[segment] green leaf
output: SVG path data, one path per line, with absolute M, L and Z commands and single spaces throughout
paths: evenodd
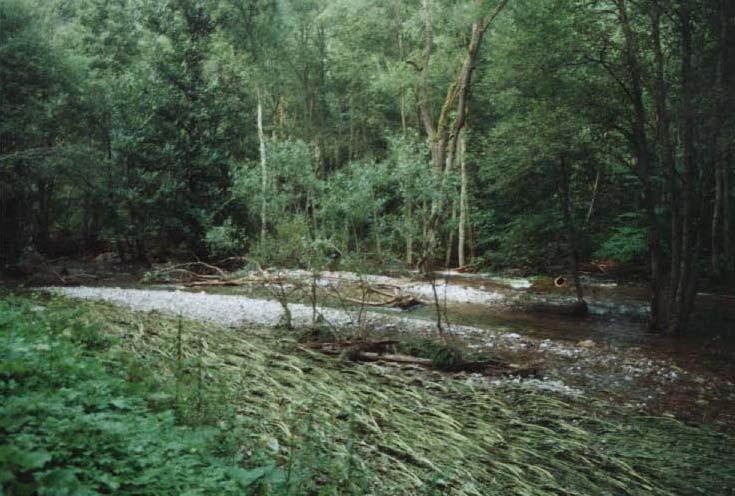
M 32 452 L 20 452 L 16 454 L 15 463 L 21 468 L 25 470 L 30 470 L 40 468 L 52 459 L 52 455 L 45 451 L 34 451 Z
M 247 488 L 268 474 L 273 468 L 269 466 L 265 466 L 249 470 L 238 468 L 230 468 L 228 471 L 228 475 L 238 482 L 243 488 Z

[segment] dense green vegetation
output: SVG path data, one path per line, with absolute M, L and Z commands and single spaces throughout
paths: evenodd
M 735 487 L 733 441 L 730 436 L 665 418 L 635 417 L 605 403 L 557 399 L 516 382 L 490 388 L 460 376 L 375 364 L 359 364 L 298 349 L 292 337 L 276 337 L 270 331 L 221 329 L 215 326 L 134 313 L 97 303 L 74 308 L 63 300 L 10 298 L 0 302 L 0 494 L 366 494 L 641 494 L 726 494 Z
M 211 258 L 248 254 L 267 260 L 276 250 L 292 265 L 305 264 L 299 255 L 306 246 L 334 256 L 368 257 L 379 264 L 397 259 L 410 266 L 423 259 L 450 266 L 476 265 L 552 272 L 597 258 L 645 264 L 652 284 L 652 327 L 683 329 L 700 279 L 732 281 L 735 259 L 732 173 L 735 81 L 735 7 L 726 0 L 474 1 L 420 0 L 95 0 L 51 1 L 6 0 L 0 6 L 0 265 L 8 270 L 31 248 L 48 256 L 115 251 L 123 258 L 145 261 L 176 256 Z

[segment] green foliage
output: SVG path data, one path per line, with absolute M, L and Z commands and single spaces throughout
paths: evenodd
M 277 441 L 270 448 L 250 450 L 248 464 L 242 464 L 242 444 L 249 435 L 246 426 L 259 420 L 237 418 L 232 413 L 231 391 L 209 385 L 211 378 L 201 355 L 156 365 L 172 372 L 169 385 L 154 381 L 145 358 L 104 351 L 113 341 L 86 312 L 71 309 L 62 301 L 53 301 L 41 307 L 23 299 L 0 300 L 0 419 L 0 489 L 8 494 L 94 494 L 112 492 L 118 494 L 302 494 L 314 490 L 338 490 L 340 494 L 362 494 L 366 484 L 365 473 L 353 456 L 333 459 L 322 449 L 323 433 L 313 418 L 294 421 L 294 435 L 302 442 L 289 448 L 284 459 Z M 347 429 L 348 454 L 355 435 Z M 182 339 L 181 321 L 178 336 Z
M 98 328 L 86 322 L 79 312 L 55 308 L 34 307 L 25 301 L 0 301 L 0 352 L 3 364 L 0 369 L 2 433 L 0 483 L 9 494 L 35 493 L 42 494 L 95 494 L 99 492 L 176 494 L 197 488 L 219 488 L 226 493 L 237 494 L 237 486 L 226 474 L 225 466 L 209 456 L 211 432 L 182 430 L 174 425 L 174 418 L 171 411 L 154 412 L 120 375 L 91 356 L 87 350 L 98 350 L 107 339 L 95 336 Z
M 407 340 L 401 340 L 397 347 L 397 351 L 404 354 L 431 359 L 438 368 L 446 370 L 455 370 L 461 366 L 465 361 L 464 353 L 455 343 L 438 341 L 433 339 L 409 339 Z
M 609 259 L 621 262 L 629 262 L 642 259 L 646 255 L 647 249 L 647 231 L 643 228 L 631 226 L 617 226 L 606 241 L 602 243 L 599 249 L 594 252 L 594 256 L 601 259 Z
M 307 422 L 303 424 L 305 442 L 294 452 L 287 468 L 279 467 L 267 452 L 256 451 L 246 466 L 239 463 L 241 436 L 247 435 L 231 416 L 225 393 L 205 386 L 201 357 L 171 365 L 179 370 L 174 383 L 163 387 L 152 379 L 150 365 L 126 354 L 100 354 L 113 342 L 85 312 L 69 309 L 62 301 L 39 307 L 26 300 L 0 300 L 0 492 L 7 494 L 218 494 L 276 494 L 297 493 L 301 483 L 316 488 L 313 471 L 316 442 Z M 346 463 L 335 465 L 324 464 L 324 471 L 335 470 L 345 488 L 353 487 L 361 479 Z
M 242 252 L 247 245 L 247 240 L 242 231 L 233 224 L 232 219 L 228 217 L 221 225 L 212 226 L 206 231 L 205 240 L 210 253 L 214 255 L 224 255 L 234 253 Z
M 432 169 L 431 147 L 437 143 L 427 122 L 437 118 L 464 59 L 473 24 L 499 2 L 433 0 L 428 3 L 433 27 L 429 66 L 422 68 L 425 20 L 421 2 L 351 0 L 111 1 L 40 2 L 9 0 L 0 5 L 0 182 L 0 268 L 12 267 L 29 246 L 51 257 L 115 250 L 142 261 L 169 257 L 185 248 L 200 258 L 266 254 L 265 245 L 293 241 L 307 247 L 316 240 L 349 257 L 379 262 L 421 258 L 434 222 L 440 231 L 435 257 L 455 259 L 458 232 L 459 162 L 446 175 Z M 520 267 L 537 271 L 567 263 L 569 249 L 560 218 L 560 160 L 569 171 L 569 208 L 581 259 L 602 255 L 635 262 L 641 238 L 617 221 L 621 213 L 642 211 L 638 145 L 634 138 L 630 54 L 640 59 L 647 150 L 659 224 L 668 227 L 672 213 L 663 138 L 657 125 L 654 19 L 659 25 L 671 136 L 683 136 L 685 93 L 700 116 L 690 133 L 698 156 L 693 187 L 678 173 L 672 178 L 679 193 L 707 190 L 704 178 L 712 178 L 720 202 L 705 200 L 696 210 L 719 226 L 702 232 L 702 256 L 713 250 L 712 272 L 723 276 L 732 271 L 733 193 L 732 168 L 727 164 L 734 121 L 732 31 L 735 10 L 726 2 L 693 3 L 691 86 L 680 73 L 683 38 L 679 16 L 686 3 L 628 4 L 626 17 L 637 40 L 635 54 L 627 51 L 619 14 L 588 2 L 509 1 L 483 40 L 471 79 L 469 114 L 460 135 L 466 138 L 467 252 L 496 268 Z M 262 108 L 266 150 L 266 178 L 261 176 L 255 108 Z M 676 172 L 684 171 L 683 139 L 677 138 L 672 149 Z M 302 264 L 293 253 L 276 253 L 276 259 Z M 281 232 L 289 223 L 300 232 L 291 240 Z M 415 111 L 425 102 L 429 116 Z M 456 115 L 456 94 L 448 113 Z

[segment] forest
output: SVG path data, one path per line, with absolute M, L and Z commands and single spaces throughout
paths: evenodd
M 735 27 L 735 2 L 718 0 L 0 0 L 0 494 L 735 494 Z

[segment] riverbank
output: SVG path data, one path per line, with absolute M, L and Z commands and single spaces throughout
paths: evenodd
M 38 436 L 33 463 L 6 471 L 4 481 L 53 481 L 53 490 L 71 489 L 80 480 L 88 490 L 112 489 L 119 495 L 137 491 L 131 483 L 150 473 L 171 474 L 162 468 L 169 458 L 196 462 L 183 479 L 156 477 L 156 494 L 178 494 L 186 487 L 201 491 L 214 483 L 219 493 L 296 494 L 325 491 L 343 494 L 558 494 L 665 495 L 698 493 L 727 494 L 735 485 L 730 467 L 735 459 L 730 435 L 663 417 L 642 416 L 605 400 L 568 396 L 530 386 L 521 381 L 486 382 L 467 374 L 440 373 L 414 366 L 385 363 L 358 363 L 301 349 L 289 335 L 255 324 L 231 327 L 126 310 L 119 306 L 82 300 L 40 297 L 33 300 L 2 302 L 0 348 L 5 364 L 5 384 L 45 374 L 39 381 L 62 381 L 65 409 L 24 410 L 26 421 L 3 426 L 15 447 L 32 432 Z M 192 422 L 207 429 L 196 444 L 183 443 L 184 452 L 168 451 L 158 431 L 145 428 L 146 441 L 162 448 L 166 453 L 134 451 L 136 437 L 128 437 L 113 412 L 143 415 L 145 409 L 175 420 L 191 437 L 202 431 L 185 426 Z M 88 420 L 90 429 L 101 429 L 90 458 L 64 456 L 48 439 L 58 426 L 76 427 Z M 117 390 L 99 389 L 93 394 L 74 394 L 84 377 L 101 382 L 100 366 L 143 394 L 138 398 L 121 396 Z M 118 463 L 99 455 L 114 450 L 131 463 L 144 456 L 147 472 L 114 471 Z M 3 388 L 3 409 L 29 401 L 27 388 Z M 217 466 L 207 469 L 213 448 L 223 457 Z M 70 436 L 66 442 L 74 444 L 90 437 Z M 67 474 L 65 478 L 45 479 L 51 472 Z M 82 418 L 74 408 L 90 403 Z M 32 358 L 40 367 L 23 368 Z M 179 403 L 187 408 L 181 415 L 176 414 Z
M 584 396 L 590 398 L 610 398 L 635 412 L 676 417 L 684 420 L 710 423 L 722 427 L 735 426 L 735 385 L 727 375 L 714 374 L 689 362 L 682 363 L 669 356 L 647 354 L 643 350 L 623 347 L 590 338 L 574 341 L 531 335 L 511 325 L 482 327 L 454 324 L 446 331 L 464 347 L 479 353 L 488 353 L 519 368 L 537 367 L 543 372 L 532 380 L 511 378 L 493 379 L 503 382 L 518 381 L 531 388 L 555 390 L 563 396 Z M 68 297 L 94 301 L 104 301 L 141 311 L 156 311 L 168 315 L 216 323 L 236 328 L 254 325 L 276 326 L 281 319 L 283 308 L 280 302 L 259 298 L 175 290 L 148 290 L 93 287 L 56 287 L 48 290 Z M 437 331 L 432 321 L 419 318 L 412 312 L 365 312 L 358 309 L 341 309 L 320 306 L 316 309 L 328 325 L 338 329 L 362 329 L 374 336 L 435 336 Z M 314 321 L 313 307 L 304 304 L 288 303 L 294 326 L 307 328 Z

